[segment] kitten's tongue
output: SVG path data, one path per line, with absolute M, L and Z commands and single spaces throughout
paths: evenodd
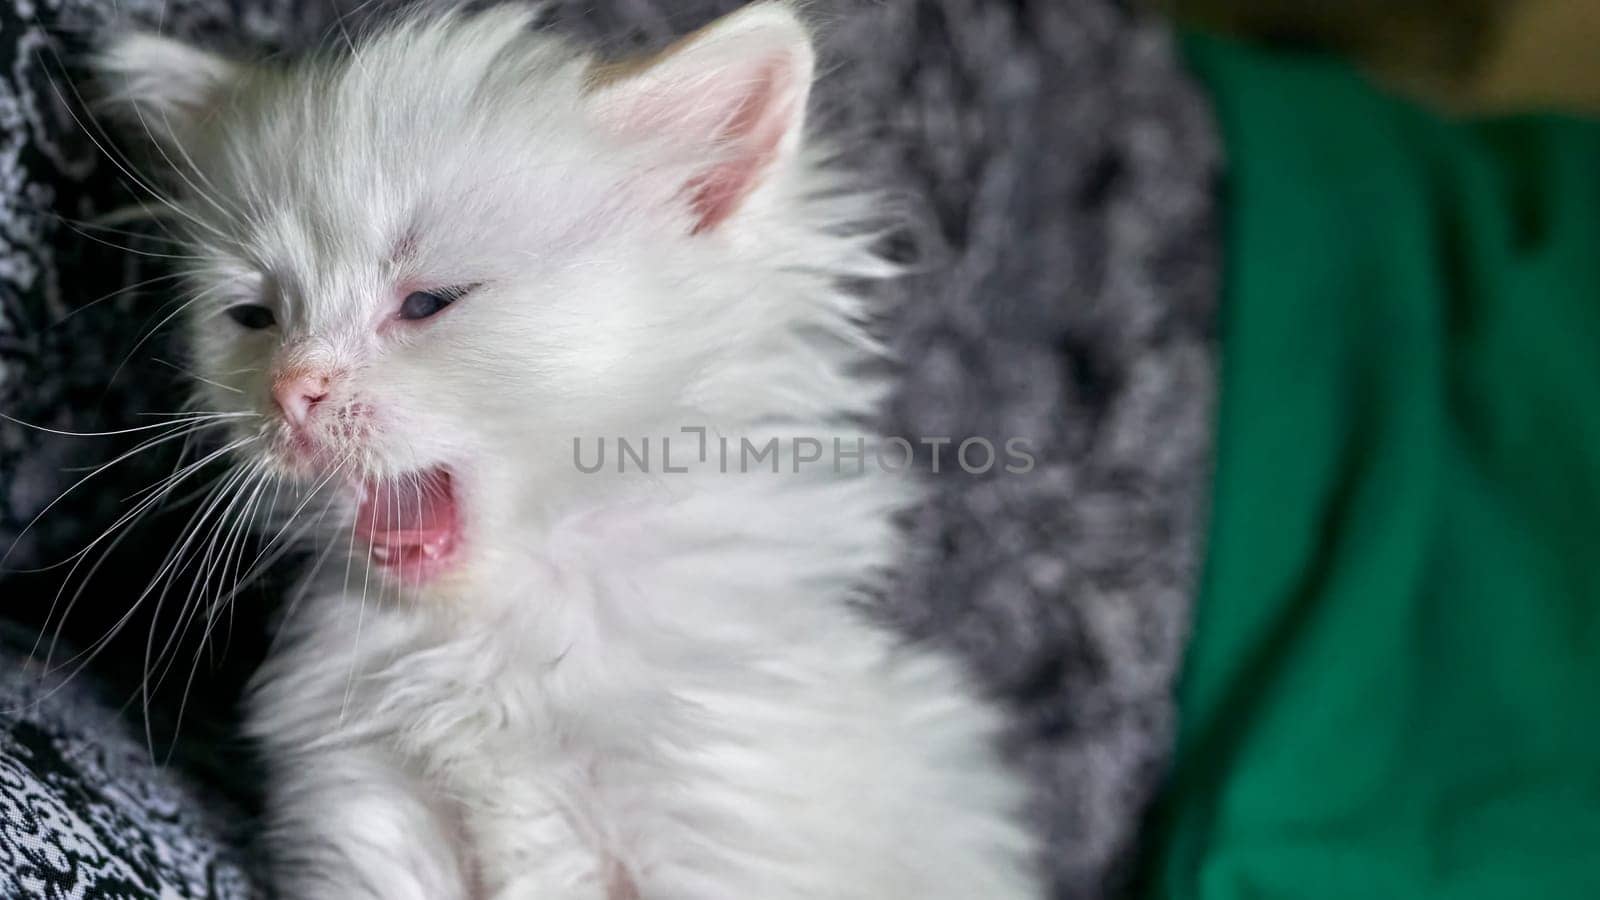
M 434 469 L 426 472 L 392 479 L 368 480 L 361 484 L 363 496 L 356 515 L 355 531 L 370 544 L 373 560 L 382 565 L 395 565 L 440 560 L 454 547 L 459 522 L 453 480 L 445 469 Z

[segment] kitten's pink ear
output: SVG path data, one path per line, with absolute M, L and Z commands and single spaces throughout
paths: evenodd
M 91 61 L 98 75 L 104 104 L 120 117 L 149 130 L 150 136 L 163 141 L 181 141 L 187 132 L 218 108 L 241 72 L 240 64 L 175 39 L 150 33 L 133 32 L 113 39 Z
M 649 59 L 597 67 L 592 74 L 590 101 L 601 123 L 621 134 L 661 141 L 689 158 L 708 162 L 682 186 L 695 216 L 694 233 L 713 230 L 740 209 L 751 193 L 791 157 L 799 145 L 815 59 L 808 32 L 786 3 L 766 2 L 752 5 L 718 20 Z

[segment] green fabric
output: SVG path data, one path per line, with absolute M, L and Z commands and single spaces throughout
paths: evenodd
M 1343 64 L 1191 36 L 1190 61 L 1212 90 L 1230 161 L 1224 192 L 1228 220 L 1217 471 L 1207 567 L 1181 690 L 1178 759 L 1144 873 L 1144 895 L 1168 900 L 1435 898 L 1518 900 L 1600 897 L 1600 124 L 1550 117 L 1453 122 L 1381 92 Z

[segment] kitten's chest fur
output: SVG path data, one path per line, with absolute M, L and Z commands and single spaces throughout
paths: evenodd
M 1011 822 L 1021 794 L 993 756 L 994 715 L 974 698 L 943 656 L 902 645 L 861 617 L 854 604 L 860 584 L 894 555 L 887 514 L 902 488 L 845 482 L 790 482 L 776 492 L 768 480 L 574 521 L 489 588 L 502 593 L 471 597 L 471 611 L 424 610 L 399 602 L 374 603 L 338 586 L 313 598 L 286 647 L 262 673 L 252 731 L 287 754 L 358 752 L 428 798 L 484 896 L 521 896 L 506 888 L 528 871 L 566 883 L 595 885 L 595 898 L 622 896 L 636 882 L 645 897 L 843 898 L 1011 896 L 1026 840 Z M 697 881 L 715 864 L 716 891 Z

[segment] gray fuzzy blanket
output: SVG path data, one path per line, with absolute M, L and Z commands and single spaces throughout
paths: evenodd
M 1014 716 L 1010 748 L 1037 788 L 1036 813 L 1061 898 L 1107 896 L 1127 874 L 1141 817 L 1159 782 L 1172 734 L 1171 681 L 1179 663 L 1201 546 L 1215 367 L 1210 334 L 1219 263 L 1212 193 L 1217 141 L 1203 99 L 1177 63 L 1170 35 L 1109 0 L 816 0 L 805 6 L 820 30 L 824 67 L 815 120 L 843 142 L 858 167 L 905 199 L 913 217 L 893 248 L 915 273 L 886 290 L 895 310 L 882 327 L 904 362 L 904 379 L 883 426 L 894 435 L 1028 439 L 1039 460 L 1031 474 L 964 475 L 951 447 L 920 459 L 934 494 L 909 524 L 916 556 L 878 611 L 910 638 L 951 647 Z M 127 292 L 65 318 L 92 299 L 160 273 L 159 261 L 128 256 L 76 222 L 125 200 L 119 176 L 85 134 L 79 101 L 61 90 L 87 37 L 119 15 L 234 48 L 297 48 L 332 35 L 333 6 L 308 0 L 181 0 L 177 3 L 52 0 L 34 14 L 12 9 L 0 21 L 0 120 L 0 233 L 0 412 L 65 430 L 101 431 L 149 423 L 137 413 L 174 409 L 173 350 L 165 333 L 133 347 L 166 298 L 155 288 Z M 0 423 L 0 553 L 14 546 L 12 569 L 56 560 L 83 545 L 114 517 L 119 498 L 149 482 L 172 458 L 147 453 L 86 496 L 70 495 L 19 543 L 20 528 L 77 476 L 64 469 L 109 458 L 127 439 L 85 442 Z M 737 3 L 659 0 L 560 0 L 550 5 L 553 24 L 621 49 L 663 43 Z M 190 781 L 217 784 L 213 763 L 238 685 L 262 648 L 247 610 L 228 663 L 210 663 L 176 750 Z M 94 865 L 57 873 L 63 884 L 95 892 L 208 882 L 215 897 L 247 894 L 226 838 L 179 835 L 204 847 L 162 856 L 210 874 L 135 867 L 109 882 Z M 120 614 L 118 585 L 142 584 L 180 517 L 150 523 L 111 556 L 64 633 L 87 644 Z M 14 755 L 17 733 L 85 747 L 85 735 L 41 734 L 37 721 L 112 723 L 109 717 L 54 715 L 0 696 L 0 760 Z M 39 629 L 63 572 L 0 575 L 8 615 Z M 134 647 L 114 642 L 92 671 L 113 688 L 137 680 L 144 630 L 132 628 Z M 105 830 L 71 840 L 102 861 L 152 840 Z M 14 856 L 42 840 L 0 807 L 0 853 Z M 233 770 L 226 801 L 248 810 L 253 792 Z M 31 895 L 15 871 L 0 871 L 0 894 Z M 100 704 L 92 692 L 66 690 L 40 702 Z M 57 778 L 45 795 L 99 790 Z M 189 804 L 193 797 L 177 791 L 152 803 Z M 378 6 L 352 10 L 352 20 L 384 15 Z M 122 746 L 126 738 L 109 734 L 86 743 Z M 112 361 L 130 358 L 113 380 Z

